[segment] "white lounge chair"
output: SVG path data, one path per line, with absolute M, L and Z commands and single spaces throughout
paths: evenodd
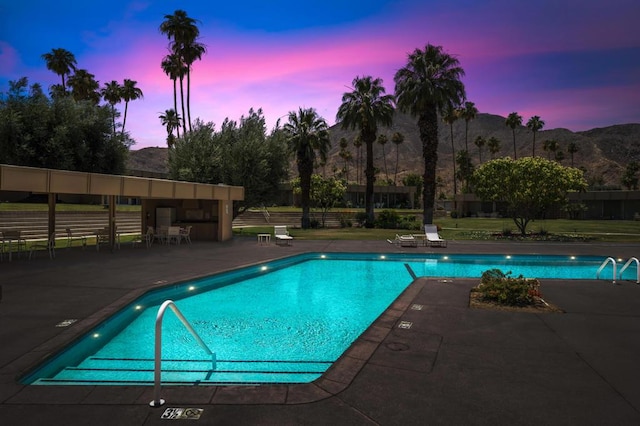
M 438 233 L 436 225 L 424 225 L 426 241 L 428 246 L 447 247 L 447 241 L 441 238 Z
M 412 235 L 402 235 L 396 234 L 395 239 L 395 241 L 399 246 L 404 247 L 417 247 L 417 239 Z
M 275 225 L 274 228 L 274 233 L 275 241 L 276 245 L 290 245 L 294 237 L 290 236 L 287 230 L 287 227 L 282 225 Z

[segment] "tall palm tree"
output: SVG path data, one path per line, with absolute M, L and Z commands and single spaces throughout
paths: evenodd
M 183 84 L 183 79 L 185 74 L 187 78 L 187 113 L 186 117 L 183 109 L 183 128 L 186 132 L 186 124 L 185 120 L 189 117 L 189 129 L 191 129 L 190 116 L 190 73 L 193 62 L 201 57 L 206 51 L 205 45 L 196 41 L 199 36 L 199 29 L 196 24 L 196 20 L 188 16 L 184 10 L 176 10 L 173 15 L 165 15 L 162 23 L 159 29 L 161 33 L 166 35 L 168 39 L 173 41 L 170 44 L 170 49 L 172 53 L 178 56 L 186 68 L 186 73 L 177 75 L 180 79 L 181 99 L 184 91 Z
M 511 112 L 508 116 L 505 122 L 505 126 L 512 128 L 513 142 L 514 156 L 514 160 L 517 159 L 516 141 L 515 134 L 515 129 L 522 125 L 522 117 L 516 112 Z
M 128 103 L 133 100 L 143 98 L 143 93 L 141 89 L 136 86 L 137 82 L 129 79 L 125 79 L 123 83 L 121 94 L 122 95 L 122 99 L 125 103 L 125 108 L 123 120 L 122 131 L 122 135 L 124 138 L 125 127 L 127 115 L 128 107 Z
M 373 144 L 376 140 L 378 125 L 389 127 L 392 123 L 394 110 L 394 99 L 392 95 L 385 95 L 386 91 L 382 84 L 382 79 L 369 76 L 355 77 L 352 83 L 353 91 L 344 93 L 342 97 L 342 104 L 338 107 L 337 118 L 343 129 L 359 129 L 361 142 L 366 146 L 366 165 L 365 174 L 366 178 L 365 201 L 366 226 L 373 226 L 374 220 L 374 214 L 373 203 L 375 172 L 373 161 Z
M 491 158 L 494 159 L 496 154 L 500 151 L 501 147 L 501 143 L 499 139 L 498 140 L 495 136 L 491 136 L 487 142 L 487 146 L 491 155 Z
M 532 157 L 535 157 L 535 149 L 536 137 L 536 133 L 544 127 L 545 123 L 540 117 L 536 115 L 531 117 L 526 124 L 527 128 L 528 128 L 532 131 L 533 135 L 532 153 Z
M 75 72 L 77 63 L 73 54 L 65 49 L 61 48 L 55 48 L 49 53 L 42 54 L 42 58 L 45 60 L 47 69 L 52 71 L 61 77 L 63 91 L 66 91 L 65 75 L 70 75 L 71 71 Z
M 328 151 L 330 147 L 330 141 L 327 123 L 313 108 L 304 109 L 299 107 L 298 112 L 290 111 L 288 117 L 288 122 L 283 127 L 287 140 L 288 148 L 295 156 L 300 179 L 302 214 L 301 225 L 304 230 L 310 227 L 310 219 L 309 214 L 310 202 L 311 179 L 313 172 L 315 159 L 318 155 L 322 161 L 326 161 Z
M 174 109 L 177 113 L 177 81 L 179 78 L 181 89 L 182 89 L 182 83 L 187 71 L 186 65 L 182 61 L 179 55 L 175 53 L 171 53 L 164 57 L 161 64 L 162 69 L 173 82 L 173 87 Z M 182 90 L 181 90 L 181 95 L 182 115 L 184 118 L 184 102 Z M 179 129 L 177 129 L 177 137 L 180 137 Z
M 449 104 L 442 113 L 442 118 L 443 122 L 449 125 L 451 146 L 452 151 L 453 183 L 454 207 L 456 203 L 455 198 L 457 191 L 456 166 L 456 156 L 454 140 L 453 131 L 453 125 L 455 121 L 457 121 L 460 116 L 461 110 L 453 105 Z
M 557 141 L 553 140 L 545 140 L 543 143 L 543 150 L 547 152 L 548 160 L 551 160 L 551 156 L 553 152 L 555 154 L 559 147 Z
M 574 142 L 570 142 L 567 148 L 567 152 L 570 154 L 571 160 L 571 167 L 574 167 L 574 154 L 578 152 L 578 147 L 576 143 Z
M 385 178 L 387 181 L 389 180 L 388 173 L 386 158 L 385 147 L 388 141 L 388 137 L 384 134 L 380 134 L 377 138 L 377 143 L 381 145 L 382 149 L 383 166 L 384 168 L 385 174 Z
M 173 130 L 178 130 L 180 126 L 180 117 L 175 109 L 169 109 L 159 116 L 162 123 L 166 128 L 167 132 L 167 144 L 169 148 L 173 147 L 175 143 L 175 138 L 173 134 Z
M 480 136 L 477 136 L 474 142 L 474 144 L 478 147 L 479 159 L 479 163 L 482 164 L 482 148 L 485 146 L 486 142 L 485 138 L 479 135 Z
M 474 103 L 467 101 L 460 110 L 460 115 L 465 121 L 465 149 L 468 153 L 468 127 L 471 120 L 475 119 L 478 113 L 478 109 L 476 108 Z
M 446 53 L 441 46 L 434 46 L 428 43 L 424 50 L 418 49 L 408 55 L 407 65 L 396 72 L 395 77 L 395 91 L 399 108 L 403 111 L 408 111 L 414 116 L 418 116 L 418 125 L 424 159 L 423 216 L 423 224 L 432 224 L 435 202 L 438 135 L 438 113 L 442 113 L 448 106 L 460 104 L 465 97 L 465 89 L 461 79 L 464 75 L 464 71 L 459 65 L 459 61 L 454 57 Z
M 112 135 L 115 136 L 116 132 L 116 123 L 115 125 L 116 114 L 115 105 L 122 101 L 122 87 L 117 81 L 113 80 L 110 82 L 105 84 L 100 93 L 105 101 L 110 104 L 112 111 L 112 121 L 113 131 Z
M 71 88 L 73 98 L 77 101 L 90 101 L 97 105 L 101 98 L 99 91 L 99 82 L 95 80 L 95 75 L 94 75 L 83 69 L 77 69 L 73 75 L 69 76 L 67 83 Z
M 399 147 L 404 141 L 404 136 L 402 133 L 398 132 L 394 132 L 391 139 L 396 148 L 396 163 L 395 168 L 394 179 L 393 183 L 395 187 L 397 180 L 397 179 L 399 160 Z

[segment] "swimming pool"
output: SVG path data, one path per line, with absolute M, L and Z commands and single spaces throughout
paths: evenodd
M 215 384 L 308 383 L 320 377 L 369 326 L 416 277 L 453 277 L 478 278 L 486 269 L 499 268 L 514 275 L 541 278 L 592 279 L 605 257 L 458 255 L 339 253 L 324 254 L 310 253 L 249 267 L 151 291 L 126 307 L 26 376 L 22 383 L 45 385 L 153 385 L 154 323 L 158 308 L 165 300 L 172 299 L 197 332 L 217 355 L 215 370 L 210 359 L 172 313 L 165 316 L 163 331 L 163 384 Z M 612 266 L 608 265 L 601 273 L 601 278 L 612 277 Z M 635 269 L 625 273 L 624 279 L 634 279 Z

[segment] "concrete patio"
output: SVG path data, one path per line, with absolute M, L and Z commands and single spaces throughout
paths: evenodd
M 554 424 L 640 425 L 640 285 L 627 281 L 612 285 L 610 280 L 542 280 L 544 297 L 565 310 L 560 314 L 531 314 L 472 309 L 468 307 L 469 290 L 478 280 L 418 278 L 321 379 L 311 384 L 287 385 L 198 387 L 164 387 L 161 395 L 168 401 L 162 408 L 151 408 L 152 388 L 139 386 L 23 386 L 16 381 L 19 376 L 124 305 L 151 288 L 303 252 L 406 252 L 595 255 L 621 257 L 640 256 L 640 244 L 617 244 L 511 243 L 451 241 L 447 248 L 409 247 L 398 248 L 383 241 L 294 241 L 291 246 L 260 245 L 250 237 L 237 237 L 225 243 L 197 242 L 192 245 L 123 247 L 116 251 L 85 249 L 58 250 L 54 261 L 42 253 L 30 261 L 24 256 L 0 263 L 0 345 L 0 423 L 4 425 L 145 425 L 168 424 L 161 416 L 168 407 L 190 407 L 204 409 L 197 424 L 236 425 L 269 424 L 286 425 L 311 424 L 357 425 L 460 424 Z M 55 327 L 66 318 L 79 320 L 70 327 Z M 398 328 L 400 321 L 411 321 L 411 329 Z

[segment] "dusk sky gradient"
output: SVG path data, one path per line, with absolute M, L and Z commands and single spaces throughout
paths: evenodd
M 173 85 L 159 65 L 167 53 L 168 39 L 157 30 L 165 16 L 180 8 L 197 21 L 207 53 L 193 65 L 192 78 L 192 119 L 215 122 L 217 129 L 226 117 L 236 121 L 251 108 L 263 108 L 269 129 L 290 111 L 311 106 L 332 125 L 343 93 L 348 90 L 354 77 L 366 75 L 382 78 L 388 94 L 394 91 L 393 75 L 406 64 L 407 54 L 430 43 L 443 46 L 447 52 L 457 57 L 466 74 L 464 78 L 468 100 L 474 102 L 479 111 L 506 116 L 514 110 L 526 119 L 537 114 L 546 122 L 545 129 L 561 127 L 576 131 L 617 124 L 640 122 L 640 0 L 542 0 L 534 1 L 508 0 L 478 1 L 471 0 L 265 1 L 246 0 L 241 2 L 117 0 L 107 1 L 34 0 L 18 1 L 0 0 L 0 93 L 8 91 L 8 82 L 23 77 L 46 88 L 60 82 L 59 76 L 48 70 L 41 55 L 59 47 L 74 53 L 79 67 L 95 75 L 101 86 L 112 80 L 133 79 L 145 97 L 129 104 L 126 129 L 137 142 L 131 149 L 166 145 L 166 131 L 157 116 L 173 106 Z

